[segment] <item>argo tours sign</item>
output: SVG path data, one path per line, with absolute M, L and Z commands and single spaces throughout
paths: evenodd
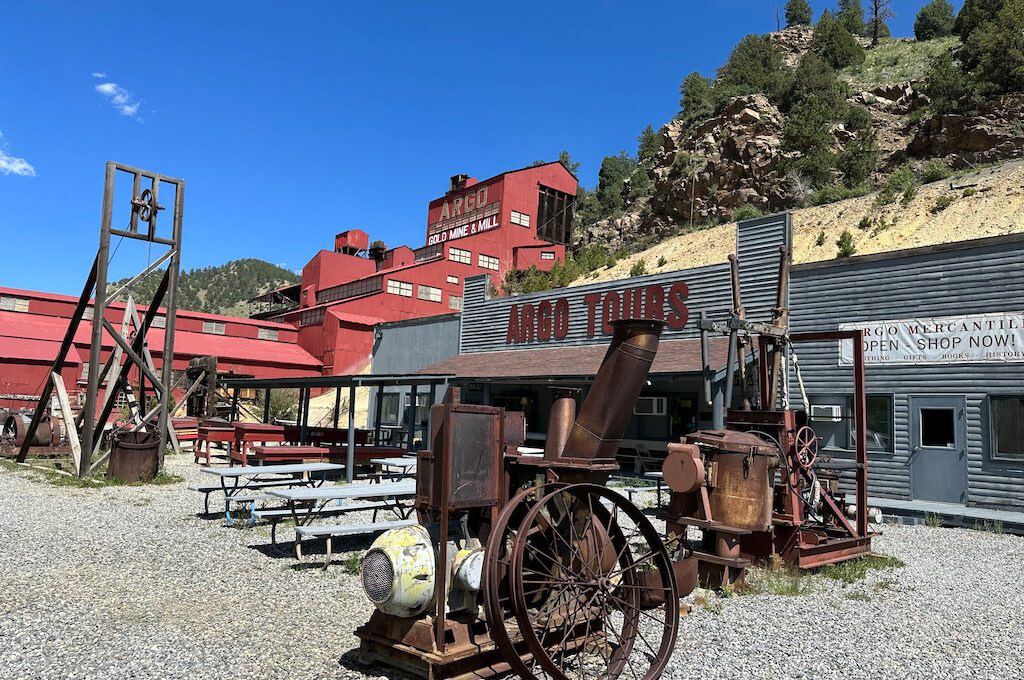
M 878 365 L 1024 362 L 1024 313 L 1015 312 L 856 323 L 839 325 L 839 330 L 865 330 L 865 363 Z M 852 364 L 852 348 L 849 341 L 840 341 L 840 364 Z
M 506 346 L 565 339 L 569 334 L 571 325 L 586 322 L 585 335 L 591 338 L 598 334 L 610 335 L 614 331 L 609 322 L 624 318 L 638 318 L 664 320 L 670 329 L 679 330 L 687 324 L 689 314 L 686 302 L 689 292 L 687 284 L 681 281 L 664 284 L 654 284 L 624 289 L 590 293 L 582 297 L 582 305 L 579 298 L 562 297 L 510 305 L 507 321 Z

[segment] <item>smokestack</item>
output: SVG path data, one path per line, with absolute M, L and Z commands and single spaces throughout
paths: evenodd
M 624 319 L 611 322 L 614 329 L 613 339 L 563 448 L 562 457 L 572 459 L 613 459 L 619 449 L 622 437 L 631 418 L 634 405 L 646 382 L 647 376 L 656 354 L 661 333 L 666 324 L 662 321 L 651 320 Z
M 581 390 L 577 388 L 557 388 L 554 392 L 554 400 L 550 410 L 544 454 L 545 460 L 556 460 L 560 458 L 564 449 L 576 417 L 576 399 Z

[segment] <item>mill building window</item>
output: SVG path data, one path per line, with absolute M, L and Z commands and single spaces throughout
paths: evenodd
M 278 341 L 279 337 L 279 331 L 275 329 L 259 328 L 258 331 L 258 339 L 263 340 Z
M 419 284 L 417 294 L 418 299 L 427 301 L 440 303 L 442 298 L 442 290 L 439 288 Z
M 500 262 L 499 258 L 487 255 L 481 254 L 478 257 L 478 265 L 479 267 L 496 271 L 499 269 Z
M 225 335 L 225 324 L 220 322 L 203 321 L 202 332 L 205 333 L 210 334 Z
M 1024 461 L 1024 396 L 992 396 L 990 400 L 993 423 L 994 439 L 992 449 L 994 458 L 1015 461 Z
M 413 291 L 412 283 L 394 280 L 388 280 L 387 285 L 387 292 L 390 294 L 406 297 L 412 297 Z
M 555 253 L 551 251 L 541 251 L 541 260 L 555 260 Z
M 447 283 L 453 285 L 458 285 L 459 283 L 459 277 L 457 276 L 452 275 L 448 275 L 446 279 Z
M 463 297 L 459 296 L 449 295 L 449 308 L 455 310 L 463 310 Z
M 526 227 L 530 227 L 530 215 L 516 211 L 511 211 L 510 221 L 514 224 Z
M 452 247 L 453 248 L 449 248 L 449 259 L 452 261 L 470 265 L 472 261 L 472 255 L 471 251 L 461 249 Z
M 304 311 L 300 314 L 300 327 L 302 327 L 321 324 L 325 317 L 326 308 L 318 308 Z
M 0 311 L 27 312 L 29 311 L 29 299 L 21 298 L 2 296 L 4 297 L 0 297 Z

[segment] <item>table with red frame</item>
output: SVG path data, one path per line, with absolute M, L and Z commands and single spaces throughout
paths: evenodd
M 231 463 L 240 462 L 243 466 L 247 465 L 255 444 L 283 444 L 296 441 L 290 438 L 284 426 L 264 423 L 232 422 L 235 436 L 234 446 L 230 454 Z
M 210 426 L 199 424 L 196 442 L 194 449 L 194 461 L 198 464 L 200 457 L 204 457 L 207 465 L 210 465 L 210 445 L 213 443 L 224 443 L 228 444 L 230 456 L 230 451 L 234 444 L 235 438 L 235 433 L 234 428 L 226 425 L 222 426 Z

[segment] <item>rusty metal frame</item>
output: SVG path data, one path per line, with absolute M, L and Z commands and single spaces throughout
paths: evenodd
M 90 475 L 92 454 L 122 384 L 109 391 L 100 418 L 96 418 L 100 382 L 111 366 L 99 368 L 104 331 L 108 332 L 124 351 L 129 361 L 140 372 L 140 388 L 143 374 L 150 379 L 159 398 L 159 404 L 155 411 L 159 433 L 159 466 L 162 462 L 171 424 L 168 409 L 172 378 L 174 337 L 182 234 L 182 224 L 185 184 L 184 180 L 110 161 L 106 163 L 98 251 L 54 363 L 54 371 L 58 371 L 71 346 L 88 306 L 90 295 L 94 298 L 86 401 L 80 417 L 82 453 L 77 472 L 80 477 Z M 104 318 L 108 302 L 165 261 L 169 261 L 160 285 L 130 346 Z M 112 235 L 167 246 L 169 250 L 108 297 L 108 270 Z M 148 357 L 145 337 L 165 296 L 166 319 L 161 371 L 159 377 L 142 357 Z M 131 211 L 127 229 L 116 228 L 112 225 L 116 183 L 119 173 L 130 175 L 132 179 Z M 157 235 L 158 213 L 165 208 L 159 202 L 161 185 L 173 185 L 175 194 L 170 238 Z M 33 434 L 40 423 L 54 386 L 52 377 L 45 383 L 28 431 Z M 18 453 L 17 462 L 25 462 L 29 447 L 26 442 Z M 140 222 L 145 224 L 144 230 L 140 230 Z

